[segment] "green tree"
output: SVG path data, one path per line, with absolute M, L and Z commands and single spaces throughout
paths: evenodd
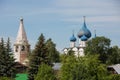
M 77 61 L 76 60 L 75 56 L 73 55 L 62 54 L 64 55 L 61 56 L 62 60 L 62 66 L 60 70 L 60 80 L 75 80 L 73 79 L 74 69 L 75 65 Z M 71 54 L 71 50 L 70 53 Z M 68 51 L 68 53 L 69 53 L 69 52 Z
M 30 59 L 28 73 L 29 80 L 34 80 L 34 76 L 37 74 L 39 65 L 41 65 L 43 63 L 50 65 L 51 65 L 50 61 L 49 61 L 47 49 L 45 45 L 45 39 L 42 33 L 38 39 L 38 41 L 35 47 L 35 48 L 32 53 L 30 57 Z
M 101 63 L 99 59 L 98 61 L 98 57 L 100 56 L 96 55 L 89 55 L 91 56 L 86 56 L 85 64 L 87 64 L 88 70 L 87 68 L 88 71 L 87 76 L 88 74 L 87 78 L 88 76 L 88 80 L 107 80 L 108 73 L 106 67 L 106 65 Z
M 15 64 L 13 56 L 12 57 L 9 51 L 8 52 L 8 47 L 6 47 L 4 41 L 2 37 L 0 44 L 0 76 L 7 77 L 11 77 L 11 78 L 15 77 L 16 73 L 16 70 L 14 66 Z M 7 43 L 9 45 L 11 44 L 9 43 L 11 42 Z M 10 45 L 9 47 L 10 50 Z
M 60 70 L 60 80 L 108 80 L 106 79 L 108 75 L 107 74 L 106 66 L 99 61 L 98 59 L 98 55 L 90 55 L 83 57 L 76 57 L 73 55 L 64 55 L 63 58 L 64 56 L 63 60 L 64 59 L 62 62 L 62 66 Z
M 110 48 L 108 57 L 107 64 L 116 64 L 120 63 L 120 50 L 118 46 L 114 46 Z
M 46 46 L 48 51 L 49 58 L 52 63 L 55 62 L 59 62 L 59 52 L 57 51 L 55 43 L 53 43 L 52 39 L 48 39 L 46 42 Z
M 49 66 L 46 64 L 41 64 L 38 71 L 37 75 L 35 76 L 35 80 L 56 80 L 56 78 L 53 70 L 51 66 Z
M 100 54 L 99 59 L 102 63 L 106 63 L 108 56 L 109 53 L 108 52 L 110 48 L 110 41 L 111 43 L 110 39 L 109 39 L 105 37 L 98 37 L 94 38 L 90 40 L 87 42 L 87 46 L 85 50 L 86 55 L 87 54 L 92 54 L 90 55 L 94 54 L 93 55 L 95 54 L 99 54 L 99 56 Z
M 120 75 L 114 74 L 113 74 L 109 76 L 108 79 L 109 80 L 120 80 Z
M 6 44 L 6 48 L 7 52 L 9 52 L 10 54 L 11 50 L 11 46 L 10 48 L 11 42 L 10 44 L 10 39 L 9 36 Z
M 0 77 L 0 80 L 15 80 L 8 77 Z

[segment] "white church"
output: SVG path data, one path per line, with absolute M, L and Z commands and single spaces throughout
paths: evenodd
M 76 46 L 76 40 L 77 40 L 73 32 L 72 36 L 70 38 L 70 47 L 68 48 L 64 48 L 63 51 L 65 54 L 69 53 L 67 52 L 71 50 L 74 51 L 75 55 L 78 56 L 84 56 L 85 55 L 84 52 L 84 48 L 86 47 L 86 43 L 91 36 L 91 33 L 89 29 L 87 28 L 85 20 L 85 15 L 84 18 L 84 22 L 81 29 L 80 30 L 77 35 L 77 36 L 79 39 L 78 38 L 79 42 L 79 44 L 78 42 L 79 46 Z

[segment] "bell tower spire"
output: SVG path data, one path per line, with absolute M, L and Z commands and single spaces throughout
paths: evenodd
M 14 45 L 14 55 L 15 61 L 25 65 L 27 65 L 27 60 L 28 62 L 27 58 L 28 54 L 29 54 L 30 46 L 27 39 L 26 33 L 24 28 L 23 19 L 24 18 L 20 18 L 20 24 L 17 36 L 16 41 Z
M 22 43 L 25 42 L 28 43 L 26 33 L 24 28 L 23 19 L 21 16 L 20 20 L 20 24 L 17 37 L 16 42 L 17 43 Z M 22 41 L 23 41 L 23 42 L 22 42 Z

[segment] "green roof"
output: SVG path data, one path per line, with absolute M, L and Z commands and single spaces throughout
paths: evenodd
M 28 75 L 26 74 L 17 74 L 15 80 L 28 80 Z

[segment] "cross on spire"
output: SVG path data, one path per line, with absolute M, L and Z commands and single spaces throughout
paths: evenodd
M 96 38 L 96 30 L 94 30 L 94 38 Z
M 83 16 L 84 20 L 85 23 L 85 20 L 86 16 Z

